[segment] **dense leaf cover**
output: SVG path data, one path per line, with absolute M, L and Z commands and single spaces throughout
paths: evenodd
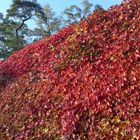
M 61 31 L 51 36 L 27 46 L 20 51 L 15 53 L 5 61 L 0 61 L 0 139 L 8 139 L 23 140 L 33 139 L 38 140 L 42 139 L 51 140 L 109 140 L 128 140 L 137 139 L 140 134 L 140 0 L 126 0 L 121 5 L 112 7 L 106 11 L 102 8 L 98 9 L 85 20 L 81 20 L 78 24 L 74 24 L 61 30 Z

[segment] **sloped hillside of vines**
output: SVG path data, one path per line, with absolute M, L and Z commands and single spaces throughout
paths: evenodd
M 3 140 L 59 140 L 130 140 L 137 139 L 140 135 L 140 0 L 126 0 L 120 5 L 114 6 L 106 10 L 100 8 L 86 18 L 88 19 L 82 20 L 76 24 L 71 25 L 63 29 L 56 34 L 34 43 L 25 47 L 20 51 L 16 52 L 5 61 L 0 61 L 0 139 Z

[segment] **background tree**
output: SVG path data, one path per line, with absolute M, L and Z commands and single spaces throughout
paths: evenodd
M 33 17 L 39 15 L 43 15 L 42 8 L 38 2 L 34 0 L 31 1 L 27 0 L 13 0 L 13 2 L 11 6 L 7 11 L 7 13 L 5 17 L 0 12 L 0 58 L 6 59 L 13 51 L 16 51 L 20 49 L 28 43 L 28 33 L 29 29 L 26 23 L 29 20 L 33 19 Z M 29 43 L 31 43 L 30 41 Z
M 52 9 L 48 3 L 43 9 L 43 15 L 37 15 L 36 23 L 37 27 L 32 31 L 32 35 L 37 37 L 35 37 L 35 39 L 39 39 L 45 36 L 50 35 L 51 35 L 59 30 L 62 26 L 62 17 L 56 15 L 56 14 Z
M 4 47 L 4 41 L 3 43 L 4 38 L 3 34 L 4 35 L 3 33 L 5 28 L 4 29 L 2 22 L 3 24 L 3 15 L 4 14 L 0 13 L 0 58 L 4 58 L 5 60 L 6 56 L 6 53 L 5 53 L 7 49 Z
M 0 23 L 3 18 L 3 15 L 0 11 Z
M 68 25 L 72 23 L 75 23 L 84 18 L 85 18 L 91 13 L 93 4 L 91 3 L 87 0 L 83 0 L 82 4 L 81 2 L 82 7 L 79 7 L 75 5 L 71 5 L 71 6 L 65 9 L 63 13 L 64 17 L 66 17 L 65 21 L 64 19 L 64 24 Z
M 102 8 L 104 8 L 100 5 L 98 4 L 94 6 L 94 10 L 96 10 Z
M 15 31 L 15 27 L 18 26 L 18 23 L 6 18 L 3 16 L 1 16 L 0 25 L 0 58 L 6 59 L 13 51 L 17 50 L 17 43 L 16 45 L 17 40 L 14 32 Z
M 17 46 L 16 41 L 17 43 L 16 37 L 14 33 L 15 26 L 18 24 L 13 21 L 9 20 L 5 18 L 3 18 L 1 23 L 0 26 L 0 46 L 1 44 L 0 51 L 0 57 L 5 59 L 14 51 L 15 51 Z
M 25 0 L 13 0 L 13 4 L 11 5 L 10 9 L 7 10 L 7 18 L 13 21 L 17 20 L 18 24 L 15 28 L 15 33 L 17 45 L 17 49 L 20 49 L 23 45 L 27 44 L 22 40 L 23 36 L 26 37 L 27 37 L 27 34 L 24 34 L 28 32 L 25 32 L 25 26 L 28 31 L 28 29 L 26 23 L 26 21 L 30 20 L 35 16 L 40 15 L 38 14 L 42 15 L 41 14 L 43 15 L 42 8 L 39 3 L 36 2 L 38 1 L 32 0 L 33 1 Z

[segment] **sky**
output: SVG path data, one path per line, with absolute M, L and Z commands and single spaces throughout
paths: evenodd
M 83 1 L 81 0 L 36 0 L 43 6 L 44 6 L 48 3 L 50 5 L 54 12 L 55 12 L 59 15 L 61 15 L 61 13 L 65 8 L 71 6 L 69 5 L 73 5 L 82 6 L 79 4 Z M 109 7 L 113 5 L 119 4 L 124 0 L 89 0 L 89 2 L 93 3 L 93 7 L 94 6 L 97 4 L 101 5 L 104 9 L 108 9 Z M 5 14 L 7 9 L 11 7 L 10 6 L 12 2 L 12 0 L 0 0 L 0 12 L 4 13 Z
M 46 3 L 49 3 L 52 8 L 56 13 L 61 14 L 62 11 L 67 7 L 74 4 L 80 6 L 80 2 L 81 4 L 82 0 L 38 0 L 39 3 L 43 6 L 45 6 Z M 123 1 L 121 0 L 89 0 L 90 2 L 94 4 L 94 5 L 99 4 L 105 8 L 106 9 L 113 5 L 118 4 L 119 4 Z M 0 12 L 5 13 L 5 11 L 9 8 L 11 3 L 12 3 L 12 0 L 0 0 L 1 1 L 0 4 Z

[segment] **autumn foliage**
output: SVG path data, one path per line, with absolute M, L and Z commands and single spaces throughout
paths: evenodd
M 5 140 L 62 140 L 130 140 L 137 139 L 140 134 L 140 0 L 126 0 L 120 5 L 111 7 L 107 10 L 102 9 L 98 9 L 85 20 L 81 20 L 79 23 L 71 25 L 63 29 L 56 34 L 34 43 L 25 47 L 20 51 L 15 53 L 5 61 L 0 61 L 0 139 Z

